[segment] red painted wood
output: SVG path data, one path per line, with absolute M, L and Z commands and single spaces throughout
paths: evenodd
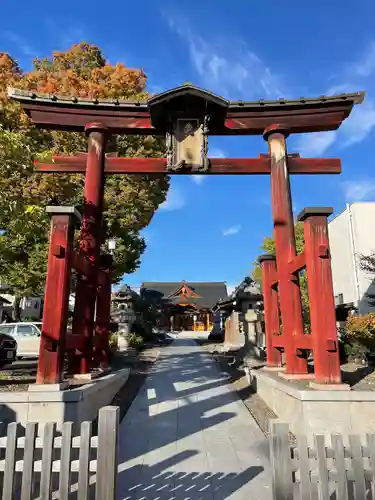
M 227 159 L 215 158 L 211 159 L 211 169 L 204 175 L 217 175 L 236 174 L 241 175 L 270 174 L 271 170 L 271 162 L 269 158 L 264 155 L 259 158 L 237 158 Z M 161 174 L 166 173 L 166 159 L 162 158 L 106 158 L 105 174 L 122 174 L 137 173 L 146 174 L 159 173 Z M 288 169 L 290 174 L 339 174 L 341 171 L 341 163 L 340 159 L 288 158 Z M 41 172 L 46 173 L 84 173 L 86 169 L 85 158 L 84 154 L 77 156 L 58 156 L 53 158 L 54 162 L 52 163 L 35 162 L 36 169 Z M 191 175 L 191 172 L 167 172 L 173 175 Z
M 286 372 L 292 374 L 307 373 L 307 359 L 297 356 L 297 347 L 294 341 L 295 337 L 303 336 L 303 321 L 299 280 L 291 281 L 288 263 L 296 257 L 294 226 L 291 198 L 290 184 L 286 160 L 286 145 L 284 135 L 276 132 L 268 135 L 269 150 L 271 158 L 271 189 L 272 207 L 276 253 L 276 261 L 279 284 L 279 294 L 285 353 Z
M 292 259 L 289 263 L 289 273 L 291 274 L 295 274 L 302 270 L 306 267 L 306 262 L 305 255 L 306 254 L 302 253 Z
M 335 109 L 331 108 L 320 109 L 324 112 L 322 112 L 317 108 L 308 110 L 305 108 L 301 110 L 287 110 L 278 108 L 277 110 L 268 111 L 264 109 L 263 112 L 252 112 L 248 111 L 243 113 L 228 113 L 224 128 L 228 131 L 226 135 L 230 135 L 229 131 L 233 132 L 237 135 L 261 135 L 266 128 L 275 123 L 281 123 L 292 133 L 302 133 L 335 130 L 339 127 L 345 118 L 349 115 L 351 108 L 347 110 L 340 106 Z
M 84 131 L 87 123 L 100 122 L 114 133 L 126 132 L 132 134 L 153 134 L 156 132 L 151 123 L 150 117 L 148 112 L 123 110 L 119 108 L 108 110 L 96 107 L 96 109 L 79 106 L 74 107 L 63 107 L 56 105 L 52 102 L 48 106 L 35 103 L 31 104 L 22 104 L 33 123 L 40 127 L 47 129 L 73 131 Z
M 96 269 L 92 262 L 90 261 L 81 253 L 74 252 L 72 256 L 72 267 L 80 274 L 86 277 L 87 278 L 93 278 L 93 276 L 96 271 Z
M 276 260 L 265 260 L 261 262 L 262 283 L 263 293 L 266 341 L 266 346 L 267 366 L 281 366 L 281 352 L 276 347 L 274 340 L 274 336 L 280 332 L 279 308 L 278 301 L 278 292 L 271 287 L 273 277 L 276 272 Z
M 297 350 L 298 349 L 305 350 L 309 350 L 313 349 L 313 338 L 311 334 L 302 334 L 304 335 L 296 336 L 294 340 L 294 342 Z M 273 339 L 272 340 L 273 346 L 279 348 L 284 348 L 285 340 L 285 339 L 284 335 L 274 335 Z
M 110 321 L 111 299 L 111 284 L 110 269 L 103 269 L 100 273 L 100 285 L 98 288 L 96 307 L 96 317 L 95 336 L 97 340 L 95 350 L 95 363 L 99 365 L 103 369 L 107 367 L 109 362 L 109 337 Z
M 69 358 L 70 360 L 70 356 L 74 356 L 81 355 L 84 343 L 84 337 L 80 335 L 75 335 L 71 333 L 73 332 L 67 332 L 66 343 L 66 349 L 70 351 L 79 351 L 77 352 L 70 352 L 69 354 Z
M 283 107 L 279 105 L 265 107 L 260 104 L 240 107 L 230 109 L 224 122 L 217 120 L 210 125 L 210 135 L 262 135 L 265 128 L 274 123 L 282 123 L 293 133 L 325 131 L 337 129 L 352 110 L 353 101 L 349 100 L 347 102 L 335 103 L 318 103 L 308 106 L 301 104 L 294 104 Z M 164 131 L 153 128 L 148 111 L 143 109 L 125 108 L 109 104 L 108 106 L 75 104 L 64 105 L 51 101 L 51 103 L 21 102 L 21 104 L 35 125 L 48 129 L 76 131 L 83 131 L 87 122 L 99 121 L 109 129 L 111 133 L 142 134 L 164 135 Z
M 94 123 L 87 126 L 86 131 L 88 138 L 88 149 L 84 193 L 84 207 L 80 237 L 80 256 L 86 259 L 96 268 L 96 272 L 88 278 L 80 274 L 77 280 L 75 306 L 72 329 L 72 335 L 81 335 L 85 338 L 82 355 L 71 359 L 70 368 L 72 372 L 89 373 L 92 366 L 93 350 L 92 342 L 96 296 L 97 276 L 102 238 L 102 218 L 105 180 L 104 170 L 105 162 L 106 128 L 101 124 Z
M 67 322 L 68 316 L 69 294 L 71 266 L 71 253 L 73 242 L 72 220 L 70 215 L 54 214 L 51 221 L 51 226 L 48 263 L 48 271 L 46 281 L 44 306 L 37 375 L 37 384 L 53 384 L 62 382 Z M 60 248 L 60 252 L 55 252 L 56 248 Z
M 321 215 L 311 215 L 306 218 L 304 222 L 305 250 L 310 310 L 310 317 L 313 345 L 315 378 L 317 383 L 341 383 L 341 377 L 336 322 L 331 263 L 329 252 L 322 252 L 322 248 L 329 249 L 327 216 Z M 336 345 L 336 350 L 332 351 L 332 345 Z

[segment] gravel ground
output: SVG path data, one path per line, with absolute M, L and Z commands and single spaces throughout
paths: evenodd
M 27 391 L 30 384 L 34 384 L 36 380 L 37 366 L 37 359 L 18 361 L 3 368 L 0 372 L 0 392 L 18 392 Z M 144 372 L 147 375 L 148 366 L 154 362 L 157 357 L 160 347 L 155 347 L 151 346 L 139 353 L 135 352 L 127 354 L 117 354 L 114 358 L 111 364 L 113 370 L 129 367 L 131 368 L 131 375 L 127 384 L 136 385 L 134 381 L 135 379 L 142 383 Z M 79 386 L 81 384 L 75 384 L 73 387 Z
M 0 371 L 0 392 L 4 392 L 27 391 L 29 384 L 34 384 L 36 380 L 37 360 L 29 360 L 27 361 L 18 361 L 11 365 L 8 365 Z

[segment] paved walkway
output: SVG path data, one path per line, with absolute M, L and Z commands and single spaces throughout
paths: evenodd
M 268 448 L 266 440 L 237 394 L 232 392 L 225 377 L 219 370 L 208 354 L 204 353 L 192 340 L 180 338 L 162 350 L 162 354 L 120 426 L 120 461 L 118 481 L 118 498 L 122 500 L 243 500 L 270 500 L 271 496 Z

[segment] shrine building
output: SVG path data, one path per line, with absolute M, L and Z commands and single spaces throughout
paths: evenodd
M 212 310 L 218 301 L 226 299 L 228 295 L 225 282 L 190 282 L 183 281 L 179 282 L 144 282 L 141 287 L 140 294 L 143 299 L 151 303 L 156 307 L 159 314 L 158 325 L 161 329 L 172 331 L 211 331 L 214 323 L 214 314 Z

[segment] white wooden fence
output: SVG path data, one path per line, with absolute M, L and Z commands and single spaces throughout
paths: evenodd
M 288 424 L 275 420 L 271 423 L 270 434 L 270 444 L 273 496 L 273 500 L 375 500 L 375 434 L 366 435 L 366 442 L 361 442 L 360 436 L 354 435 L 348 437 L 348 445 L 344 444 L 341 434 L 331 434 L 329 444 L 323 435 L 314 435 L 314 447 L 309 447 L 305 436 L 297 436 L 297 444 L 292 444 L 289 437 L 289 429 Z
M 73 436 L 73 422 L 67 422 L 63 424 L 62 432 L 58 435 L 55 423 L 46 423 L 39 436 L 37 423 L 27 423 L 24 434 L 18 423 L 8 423 L 5 436 L 0 438 L 0 487 L 2 491 L 2 500 L 13 500 L 18 498 L 22 500 L 48 500 L 52 499 L 66 500 L 74 498 L 81 500 L 95 499 L 100 500 L 114 500 L 116 492 L 117 458 L 119 415 L 119 408 L 110 406 L 100 409 L 97 435 L 92 435 L 92 422 L 82 422 L 79 436 Z

